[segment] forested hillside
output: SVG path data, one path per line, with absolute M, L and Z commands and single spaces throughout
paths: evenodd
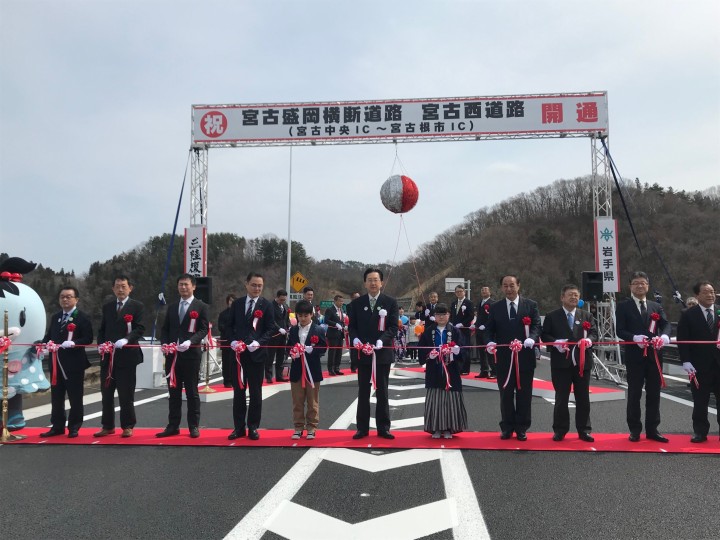
M 444 277 L 463 277 L 472 281 L 472 299 L 477 300 L 480 286 L 488 284 L 499 297 L 499 279 L 505 273 L 517 273 L 521 279 L 521 293 L 538 301 L 543 313 L 558 306 L 559 288 L 566 282 L 580 283 L 582 271 L 594 270 L 591 181 L 588 177 L 558 181 L 490 207 L 482 207 L 416 250 L 413 258 L 394 267 L 379 263 L 387 275 L 387 293 L 402 297 L 423 298 L 431 290 L 439 291 L 441 298 L 450 301 L 453 295 L 444 293 Z M 636 182 L 623 187 L 643 253 L 637 249 L 617 193 L 613 195 L 613 212 L 619 224 L 620 264 L 623 284 L 632 270 L 639 269 L 651 275 L 651 288 L 658 290 L 672 319 L 677 319 L 680 307 L 671 300 L 672 289 L 655 252 L 660 254 L 684 298 L 691 294 L 692 284 L 701 276 L 720 284 L 720 186 L 700 193 L 677 192 L 670 188 Z M 134 297 L 145 303 L 148 310 L 148 334 L 155 316 L 171 235 L 158 236 L 107 261 L 93 263 L 85 276 L 41 266 L 24 279 L 39 292 L 49 313 L 58 309 L 56 294 L 60 284 L 73 284 L 81 290 L 81 307 L 93 315 L 97 326 L 100 306 L 111 297 L 112 278 L 116 273 L 126 273 L 135 281 Z M 250 240 L 232 233 L 209 233 L 208 238 L 208 274 L 213 277 L 213 320 L 223 307 L 223 299 L 229 292 L 244 294 L 243 280 L 249 270 L 265 274 L 265 296 L 271 298 L 276 290 L 285 286 L 286 241 L 271 235 Z M 362 290 L 362 272 L 368 264 L 378 265 L 378 261 L 314 260 L 299 242 L 293 242 L 293 271 L 301 271 L 313 285 L 318 299 L 330 299 L 337 291 L 348 296 L 353 290 Z M 170 299 L 176 299 L 175 277 L 182 272 L 183 238 L 177 235 L 164 294 Z M 9 257 L 2 252 L 0 260 Z

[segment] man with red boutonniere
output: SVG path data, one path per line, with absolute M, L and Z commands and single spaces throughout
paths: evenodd
M 85 370 L 90 366 L 86 353 L 85 346 L 93 342 L 93 334 L 91 322 L 87 314 L 77 309 L 79 294 L 77 287 L 65 286 L 59 292 L 59 303 L 62 310 L 50 317 L 50 324 L 43 340 L 49 356 L 51 387 L 51 427 L 49 431 L 40 434 L 41 437 L 50 437 L 64 434 L 66 421 L 65 408 L 65 395 L 67 395 L 70 405 L 68 421 L 68 438 L 76 438 L 83 421 L 84 411 L 83 402 Z
M 569 398 L 572 387 L 576 405 L 575 424 L 579 438 L 586 442 L 595 442 L 591 435 L 589 387 L 590 376 L 593 364 L 591 347 L 598 337 L 597 329 L 590 312 L 578 308 L 580 297 L 579 286 L 572 284 L 562 286 L 561 299 L 562 307 L 547 314 L 542 325 L 542 341 L 546 343 L 551 359 L 551 373 L 553 386 L 555 390 L 555 400 L 553 420 L 553 440 L 557 442 L 562 441 L 569 430 L 570 425 L 569 408 Z
M 707 281 L 699 281 L 693 289 L 699 304 L 682 311 L 677 329 L 678 350 L 684 369 L 688 375 L 694 404 L 692 415 L 693 435 L 690 442 L 695 443 L 705 442 L 710 428 L 708 417 L 708 407 L 711 392 L 715 395 L 716 402 L 720 402 L 720 306 L 715 304 L 716 294 L 713 285 Z
M 483 286 L 481 289 L 481 299 L 477 306 L 475 323 L 476 333 L 476 341 L 478 345 L 486 345 L 488 341 L 486 327 L 489 316 L 490 307 L 495 302 L 491 295 L 491 291 L 489 286 Z M 479 353 L 481 368 L 476 378 L 483 378 L 496 379 L 494 359 L 487 353 L 486 348 L 480 348 Z
M 390 432 L 390 419 L 388 397 L 388 390 L 390 367 L 394 360 L 393 341 L 398 331 L 399 309 L 395 299 L 381 292 L 383 284 L 383 272 L 376 268 L 367 268 L 364 273 L 364 281 L 367 294 L 358 297 L 348 305 L 349 337 L 351 344 L 359 353 L 358 380 L 357 430 L 352 439 L 359 439 L 368 436 L 370 425 L 370 397 L 372 388 L 376 393 L 376 403 L 375 414 L 378 436 L 387 439 L 396 438 Z
M 520 280 L 516 275 L 505 275 L 500 282 L 506 300 L 496 302 L 490 307 L 488 321 L 486 327 L 488 339 L 487 351 L 496 363 L 498 388 L 500 392 L 501 420 L 501 439 L 505 440 L 510 439 L 515 431 L 518 442 L 527 440 L 526 430 L 531 426 L 531 409 L 533 377 L 536 364 L 536 344 L 540 338 L 541 328 L 537 303 L 527 298 L 519 296 Z
M 472 302 L 466 298 L 465 287 L 460 284 L 455 287 L 456 300 L 451 304 L 450 311 L 450 322 L 455 328 L 455 333 L 463 335 L 463 344 L 470 344 L 470 326 L 475 316 Z M 468 350 L 463 356 L 461 374 L 466 375 L 470 373 L 470 355 Z
M 232 440 L 248 435 L 250 440 L 258 440 L 260 436 L 258 430 L 261 420 L 263 379 L 267 357 L 271 353 L 267 348 L 273 335 L 279 332 L 271 302 L 261 296 L 264 284 L 263 275 L 251 271 L 247 277 L 245 283 L 247 294 L 237 299 L 233 304 L 229 322 L 232 329 L 232 340 L 230 345 L 235 354 L 235 362 L 232 374 L 233 392 L 233 420 L 234 428 L 227 439 Z M 250 400 L 248 409 L 246 401 L 246 393 L 248 389 Z
M 616 329 L 618 338 L 622 341 L 631 343 L 622 346 L 622 356 L 627 372 L 627 423 L 630 431 L 629 440 L 638 443 L 643 428 L 640 402 L 644 385 L 646 394 L 645 409 L 645 430 L 647 439 L 665 443 L 669 440 L 658 432 L 660 420 L 660 392 L 665 383 L 662 371 L 662 348 L 670 342 L 671 325 L 659 303 L 646 299 L 649 288 L 649 278 L 645 272 L 634 272 L 629 279 L 631 297 L 618 304 L 616 310 Z
M 176 279 L 180 300 L 171 304 L 167 308 L 161 331 L 162 352 L 165 356 L 165 370 L 169 394 L 169 408 L 168 423 L 164 431 L 155 435 L 161 438 L 179 434 L 182 415 L 182 394 L 184 386 L 187 402 L 187 422 L 191 439 L 199 437 L 200 403 L 198 390 L 199 374 L 202 356 L 201 342 L 208 335 L 208 305 L 193 296 L 196 286 L 196 278 L 189 274 L 183 274 Z
M 114 279 L 112 288 L 115 298 L 102 306 L 102 319 L 97 338 L 98 348 L 101 358 L 102 429 L 94 434 L 95 438 L 113 434 L 115 430 L 115 413 L 114 394 L 117 389 L 120 408 L 120 422 L 123 438 L 131 437 L 136 423 L 136 417 L 134 405 L 134 396 L 136 384 L 136 366 L 143 362 L 143 354 L 138 342 L 143 337 L 145 328 L 143 323 L 144 307 L 142 303 L 129 297 L 134 285 L 126 275 L 119 275 Z

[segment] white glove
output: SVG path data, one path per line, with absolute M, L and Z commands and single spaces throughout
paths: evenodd
M 255 340 L 254 340 L 249 344 L 247 346 L 248 351 L 252 353 L 260 347 L 260 344 Z
M 452 354 L 456 355 L 460 354 L 460 348 L 458 345 L 454 345 L 451 349 Z
M 430 316 L 429 319 L 431 322 L 435 322 L 436 318 L 435 320 L 435 316 Z
M 648 339 L 647 336 L 643 335 L 634 335 L 633 337 L 633 341 L 637 343 L 640 348 L 646 348 Z
M 485 329 L 485 325 L 480 325 L 478 328 L 479 330 L 484 331 Z
M 494 342 L 488 342 L 487 347 L 486 345 L 486 350 L 488 354 L 494 354 L 496 351 L 497 344 Z
M 581 341 L 585 343 L 585 347 L 588 348 L 592 346 L 592 342 L 590 338 L 583 338 Z
M 353 341 L 353 346 L 356 347 L 359 345 L 362 346 L 362 342 L 357 338 L 356 337 Z
M 554 341 L 564 343 L 561 345 L 557 345 L 557 344 L 554 346 L 559 352 L 563 353 L 567 351 L 567 345 L 564 344 L 569 340 L 567 339 L 557 339 Z
M 425 316 L 429 316 L 430 315 L 430 311 L 429 309 L 425 309 Z
M 236 350 L 238 345 L 238 341 L 237 340 L 233 340 L 230 345 L 231 349 L 234 351 Z
M 669 345 L 670 341 L 670 338 L 665 334 L 661 335 L 661 337 L 663 341 L 663 345 L 665 346 Z
M 284 336 L 285 335 L 287 334 L 287 331 L 283 328 L 279 328 L 279 333 Z
M 682 367 L 688 375 L 695 374 L 696 370 L 691 362 L 683 362 Z
M 383 344 L 382 340 L 378 339 L 376 342 L 375 347 L 376 350 L 380 350 L 383 348 Z
M 531 338 L 527 338 L 524 342 L 523 344 L 525 348 L 529 348 L 530 349 L 534 347 L 535 343 L 535 341 Z
M 458 323 L 454 326 L 459 329 L 462 328 L 463 324 L 462 326 L 462 323 Z
M 97 350 L 98 354 L 101 354 L 100 347 L 98 347 Z M 39 357 L 42 358 L 42 357 L 43 356 Z
M 474 323 L 472 324 L 471 324 L 469 328 L 472 330 L 474 330 L 476 327 Z
M 307 354 L 311 354 L 313 351 L 313 346 L 311 345 L 306 345 L 305 348 L 305 353 Z
M 74 341 L 68 340 L 66 341 L 65 341 L 61 344 L 61 348 L 68 349 L 66 348 L 71 348 L 75 347 L 75 345 Z
M 343 326 L 339 323 L 336 323 L 335 328 L 336 326 L 337 330 L 341 331 L 343 330 Z
M 348 331 L 348 327 L 346 324 L 343 328 L 345 332 L 346 330 L 346 332 Z
M 187 340 L 177 345 L 177 351 L 181 352 L 185 352 L 189 349 L 191 344 L 190 340 Z
M 128 340 L 126 338 L 122 338 L 122 339 L 117 340 L 114 345 L 115 348 L 117 349 L 121 349 L 126 345 L 128 344 Z
M 436 359 L 439 355 L 439 351 L 437 349 L 433 349 L 429 352 L 428 357 L 432 359 Z

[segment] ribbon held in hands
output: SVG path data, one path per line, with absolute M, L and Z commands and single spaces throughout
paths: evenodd
M 522 389 L 521 388 L 519 366 L 519 352 L 523 349 L 523 344 L 519 340 L 515 339 L 508 345 L 511 351 L 511 360 L 506 380 L 502 388 L 506 388 L 509 383 L 510 378 L 513 371 L 513 365 L 515 370 L 516 376 L 516 385 L 518 390 Z
M 664 347 L 664 341 L 661 336 L 656 336 L 651 339 L 650 343 L 653 349 L 655 362 L 657 367 L 662 388 L 666 388 L 666 384 L 662 370 L 662 367 L 658 355 L 658 351 Z M 647 352 L 647 349 L 644 351 Z
M 238 383 L 240 390 L 245 389 L 244 377 L 244 373 L 242 365 L 240 358 L 242 353 L 247 350 L 246 344 L 242 341 L 234 341 L 231 345 L 231 347 L 235 352 L 236 361 L 237 365 Z
M 170 370 L 166 378 L 168 378 L 168 384 L 170 388 L 176 388 L 177 384 L 175 371 L 175 367 L 177 359 L 177 344 L 173 343 L 166 344 L 161 344 L 161 352 L 166 356 L 173 355 L 173 358 Z

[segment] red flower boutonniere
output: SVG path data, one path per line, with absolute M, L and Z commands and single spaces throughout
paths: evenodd
M 68 335 L 67 340 L 72 342 L 73 338 L 73 333 L 76 328 L 76 324 L 74 323 L 69 323 L 67 326 L 68 331 Z
M 488 313 L 489 313 L 490 309 L 490 305 L 489 304 L 485 304 L 484 307 L 485 312 Z
M 587 331 L 591 329 L 591 323 L 588 321 L 584 321 L 582 324 L 582 326 L 583 330 Z
M 189 313 L 190 321 L 188 332 L 194 333 L 195 332 L 196 320 L 198 319 L 199 315 L 200 314 L 196 311 L 194 310 Z
M 525 316 L 527 317 L 523 317 L 522 321 L 525 327 L 526 339 L 530 337 L 529 336 L 530 326 L 532 322 L 532 318 Z
M 253 316 L 254 316 L 253 323 L 253 330 L 257 330 L 257 325 L 259 321 L 263 316 L 263 311 L 261 310 L 255 310 Z
M 654 333 L 657 326 L 658 321 L 661 319 L 660 314 L 656 312 L 650 314 L 650 316 L 651 321 L 649 327 L 649 331 L 651 334 Z
M 127 333 L 133 332 L 132 331 L 132 326 L 133 316 L 130 314 L 128 314 L 123 317 L 127 325 Z
M 316 335 L 314 335 L 310 337 L 310 341 L 312 345 L 316 345 L 319 341 L 319 337 Z

